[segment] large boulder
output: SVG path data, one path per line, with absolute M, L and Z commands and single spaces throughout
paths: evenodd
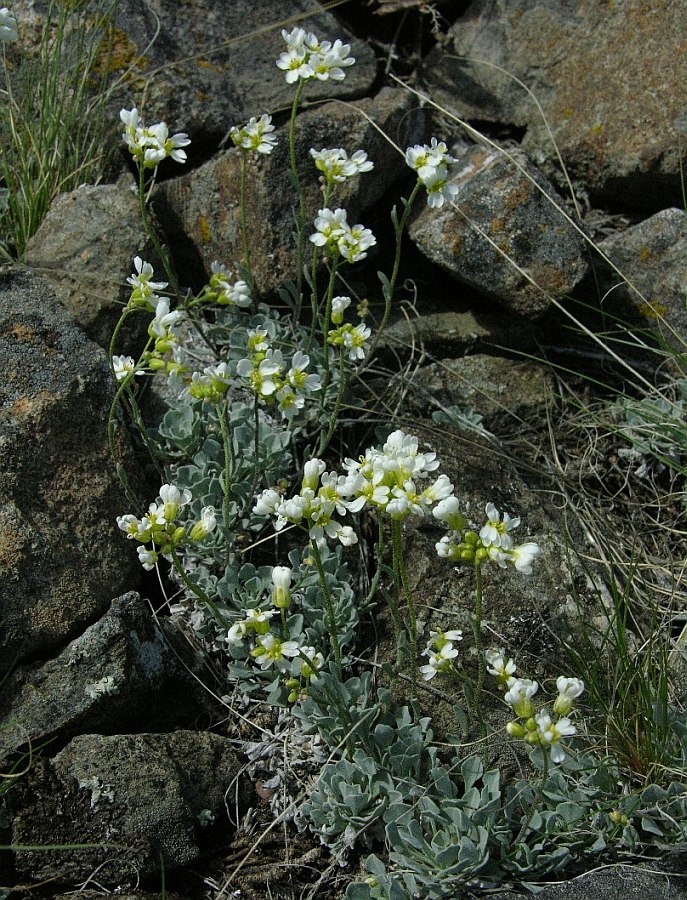
M 114 516 L 127 505 L 108 446 L 107 421 L 115 390 L 104 352 L 87 338 L 58 301 L 45 281 L 28 273 L 12 270 L 0 273 L 0 421 L 0 670 L 43 654 L 71 639 L 105 612 L 113 597 L 136 585 L 140 571 L 132 546 L 121 538 Z
M 583 236 L 568 220 L 563 200 L 522 151 L 501 152 L 476 146 L 461 154 L 456 161 L 453 183 L 458 189 L 454 202 L 439 209 L 425 208 L 412 225 L 409 234 L 422 253 L 461 282 L 493 299 L 510 311 L 530 319 L 539 318 L 570 293 L 587 271 Z
M 649 4 L 641 0 L 601 3 L 591 0 L 565 4 L 554 0 L 475 0 L 452 28 L 446 45 L 434 51 L 427 59 L 426 75 L 432 100 L 464 119 L 524 128 L 523 146 L 539 163 L 549 159 L 558 170 L 556 147 L 573 179 L 581 181 L 596 198 L 654 211 L 680 200 L 680 139 L 684 148 L 687 60 L 683 37 L 687 29 L 687 8 L 681 0 L 658 0 Z
M 62 883 L 89 878 L 97 867 L 99 884 L 118 888 L 137 885 L 138 879 L 195 862 L 216 833 L 213 822 L 226 834 L 228 819 L 225 795 L 232 808 L 246 806 L 247 795 L 240 762 L 227 739 L 215 734 L 179 731 L 169 734 L 106 735 L 92 734 L 79 736 L 51 760 L 40 760 L 26 777 L 18 782 L 12 792 L 13 844 L 23 847 L 15 852 L 15 867 L 22 877 L 38 880 L 54 879 Z M 31 852 L 32 845 L 42 847 L 40 852 Z
M 139 256 L 154 265 L 157 280 L 167 280 L 151 241 L 144 228 L 133 178 L 126 174 L 116 184 L 100 185 L 86 185 L 56 198 L 38 230 L 28 242 L 24 257 L 24 263 L 45 276 L 52 286 L 58 298 L 93 341 L 106 348 L 131 292 L 125 278 L 134 271 L 132 257 Z M 131 316 L 125 325 L 116 352 L 133 353 L 144 345 L 148 319 L 141 316 Z

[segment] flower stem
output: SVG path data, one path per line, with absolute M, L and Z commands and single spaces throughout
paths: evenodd
M 289 146 L 290 164 L 294 185 L 298 193 L 299 201 L 299 212 L 297 224 L 297 276 L 296 280 L 298 292 L 302 290 L 304 256 L 305 242 L 305 196 L 298 172 L 295 141 L 296 127 L 296 119 L 301 96 L 305 81 L 299 80 L 295 94 L 291 112 L 289 131 Z
M 477 655 L 477 663 L 478 667 L 473 699 L 473 712 L 481 726 L 482 734 L 486 733 L 486 726 L 483 719 L 481 704 L 481 697 L 483 689 L 486 671 L 486 663 L 482 647 L 482 623 L 483 601 L 483 580 L 481 562 L 475 563 L 476 593 L 475 615 L 473 625 L 473 633 Z
M 324 319 L 322 325 L 322 336 L 324 349 L 323 360 L 324 377 L 320 397 L 320 414 L 323 410 L 326 398 L 326 394 L 330 381 L 330 358 L 329 346 L 327 342 L 329 327 L 331 319 L 331 312 L 334 289 L 339 259 L 337 254 L 333 260 L 330 270 L 330 274 L 325 301 L 325 308 Z M 313 322 L 313 331 L 315 326 L 315 322 Z
M 321 456 L 328 446 L 335 431 L 347 384 L 345 361 L 345 348 L 341 346 L 339 361 L 339 385 L 334 408 L 330 417 L 328 430 L 327 433 L 322 435 L 316 456 Z
M 241 153 L 240 194 L 240 205 L 241 227 L 244 260 L 244 264 L 248 279 L 248 285 L 252 296 L 254 288 L 254 281 L 251 262 L 250 251 L 250 246 L 248 238 L 247 215 L 246 189 L 247 171 L 247 153 L 244 149 Z
M 202 589 L 199 585 L 195 584 L 191 581 L 183 568 L 175 550 L 172 547 L 171 552 L 172 560 L 175 570 L 188 590 L 192 592 L 196 597 L 208 606 L 219 623 L 228 630 L 229 624 L 216 605 Z
M 229 519 L 229 513 L 231 482 L 231 456 L 230 452 L 231 436 L 227 420 L 228 404 L 223 409 L 221 403 L 216 403 L 215 409 L 220 426 L 222 437 L 224 453 L 224 482 L 223 489 L 224 497 L 222 506 L 225 534 L 228 535 L 230 522 Z M 227 543 L 227 551 L 229 548 L 229 543 Z
M 338 672 L 339 678 L 342 679 L 342 660 L 334 609 L 330 591 L 328 586 L 319 548 L 315 539 L 311 539 L 311 547 L 316 564 L 326 608 L 327 618 L 327 625 L 334 654 L 336 667 Z
M 147 209 L 147 200 L 145 186 L 145 170 L 143 166 L 139 164 L 139 203 L 142 220 L 146 233 L 150 239 L 162 263 L 174 293 L 178 300 L 181 296 L 180 289 L 167 248 L 158 238 L 150 220 Z
M 417 621 L 415 605 L 408 583 L 403 554 L 400 519 L 392 519 L 391 525 L 392 535 L 393 567 L 398 572 L 398 576 L 408 608 L 408 629 L 410 641 L 410 658 L 412 681 L 416 685 L 418 672 L 417 661 Z

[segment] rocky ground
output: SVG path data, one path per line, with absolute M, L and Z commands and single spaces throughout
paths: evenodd
M 684 152 L 687 10 L 680 0 L 557 3 L 533 0 L 427 4 L 406 0 L 345 3 L 329 11 L 293 0 L 290 20 L 329 38 L 349 41 L 357 63 L 339 86 L 327 81 L 310 92 L 299 118 L 298 157 L 304 166 L 310 146 L 364 147 L 375 163 L 374 179 L 346 188 L 339 202 L 384 240 L 391 204 L 413 184 L 397 149 L 439 135 L 458 159 L 456 207 L 417 210 L 404 247 L 402 304 L 379 348 L 384 373 L 370 373 L 360 391 L 435 448 L 467 509 L 478 509 L 486 496 L 523 516 L 546 561 L 528 582 L 497 570 L 487 585 L 489 627 L 538 671 L 555 662 L 559 639 L 598 613 L 582 572 L 566 572 L 566 546 L 599 550 L 584 511 L 592 492 L 601 497 L 609 529 L 622 531 L 629 514 L 646 541 L 652 533 L 650 489 L 636 479 L 624 496 L 616 487 L 631 478 L 612 435 L 581 436 L 565 399 L 605 400 L 599 385 L 654 383 L 676 374 L 662 352 L 667 342 L 683 351 L 687 337 L 687 239 L 681 179 Z M 276 805 L 259 764 L 245 750 L 256 734 L 236 724 L 240 703 L 206 655 L 166 615 L 158 584 L 141 570 L 130 542 L 123 541 L 114 518 L 128 507 L 110 455 L 105 425 L 114 394 L 105 349 L 129 291 L 124 281 L 136 254 L 158 265 L 138 212 L 132 174 L 122 151 L 106 182 L 58 196 L 21 262 L 0 269 L 0 720 L 0 772 L 27 765 L 0 807 L 0 855 L 0 895 L 58 897 L 78 890 L 80 896 L 158 897 L 164 871 L 167 898 L 341 897 L 356 862 L 342 871 L 310 837 L 282 824 L 266 833 Z M 269 110 L 276 117 L 280 146 L 253 171 L 248 206 L 257 287 L 268 302 L 285 279 L 294 275 L 286 130 L 293 91 L 273 63 L 281 51 L 283 4 L 189 0 L 184 3 L 121 0 L 117 18 L 120 65 L 136 61 L 112 109 L 116 136 L 119 107 L 145 101 L 146 118 L 190 134 L 189 163 L 160 182 L 151 201 L 183 285 L 199 289 L 213 260 L 241 257 L 238 155 L 224 146 L 229 126 Z M 656 874 L 615 867 L 545 891 L 542 897 L 681 897 L 680 865 L 667 860 Z M 458 614 L 470 602 L 467 587 L 437 571 L 433 535 L 420 529 L 406 535 L 411 570 L 426 626 Z M 122 430 L 117 444 L 148 495 L 158 488 Z M 368 270 L 371 307 L 379 308 L 375 273 L 385 262 L 382 249 Z M 684 533 L 683 508 L 675 498 L 660 509 Z M 470 431 L 450 419 L 456 406 L 480 416 Z M 655 553 L 685 558 L 685 544 L 655 544 Z M 658 567 L 651 590 L 669 590 Z M 142 336 L 133 329 L 124 336 L 133 348 Z

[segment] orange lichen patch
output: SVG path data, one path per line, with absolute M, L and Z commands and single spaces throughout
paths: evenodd
M 643 246 L 640 252 L 639 258 L 641 262 L 646 262 L 652 255 L 651 251 L 647 246 Z
M 218 65 L 208 60 L 202 58 L 197 60 L 198 67 L 215 72 L 219 74 L 223 74 L 223 69 Z
M 2 332 L 3 336 L 7 334 L 12 336 L 16 341 L 23 342 L 31 342 L 37 340 L 38 336 L 34 328 L 31 327 L 22 323 L 13 323 L 10 327 Z
M 506 221 L 504 217 L 500 217 L 492 220 L 490 224 L 489 229 L 491 234 L 503 232 L 506 228 Z
M 145 70 L 149 64 L 148 60 L 140 54 L 138 48 L 125 31 L 111 25 L 101 42 L 99 57 L 94 70 L 96 74 L 103 74 L 124 71 L 128 69 L 134 69 Z
M 16 399 L 9 409 L 10 414 L 18 418 L 35 418 L 41 411 L 46 404 L 52 402 L 56 399 L 56 395 L 48 391 L 43 391 L 30 397 L 26 396 Z

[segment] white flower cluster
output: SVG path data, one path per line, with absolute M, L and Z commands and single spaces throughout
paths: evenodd
M 362 150 L 356 151 L 349 157 L 346 151 L 340 148 L 316 150 L 312 148 L 309 152 L 315 163 L 316 168 L 323 173 L 322 180 L 329 184 L 341 183 L 359 174 L 373 169 L 373 163 L 367 158 L 367 154 Z
M 348 224 L 346 210 L 339 208 L 335 210 L 324 208 L 319 211 L 314 223 L 316 231 L 310 236 L 310 240 L 315 246 L 326 247 L 329 252 L 337 253 L 350 263 L 354 263 L 366 259 L 368 249 L 376 244 L 376 239 L 370 230 L 359 224 L 352 226 Z
M 234 305 L 243 308 L 250 307 L 252 300 L 247 282 L 241 279 L 233 281 L 232 272 L 217 261 L 213 261 L 211 265 L 211 276 L 208 284 L 209 289 L 205 295 L 207 299 L 211 299 L 218 304 L 224 306 Z
M 7 7 L 2 7 L 0 10 L 0 44 L 16 40 L 18 36 L 17 20 Z
M 237 375 L 248 383 L 260 399 L 267 402 L 277 401 L 279 410 L 286 419 L 291 419 L 304 405 L 307 394 L 318 391 L 321 387 L 319 374 L 306 372 L 310 363 L 310 357 L 301 351 L 296 351 L 291 360 L 291 367 L 284 373 L 285 365 L 282 352 L 271 348 L 270 341 L 276 332 L 271 322 L 267 326 L 249 330 L 247 340 L 248 356 L 238 361 L 236 369 Z
M 126 534 L 127 538 L 136 540 L 140 545 L 137 549 L 139 560 L 145 570 L 153 570 L 160 556 L 170 559 L 172 550 L 187 540 L 195 542 L 203 540 L 217 525 L 214 507 L 209 506 L 202 508 L 200 519 L 187 530 L 178 520 L 180 512 L 191 503 L 192 497 L 191 492 L 186 489 L 181 490 L 175 484 L 163 484 L 160 489 L 158 499 L 150 505 L 147 513 L 141 518 L 128 514 L 117 517 L 117 526 Z M 153 544 L 151 548 L 144 547 L 149 543 Z
M 431 484 L 420 490 L 415 483 L 426 478 L 440 465 L 434 452 L 418 452 L 418 439 L 399 430 L 392 433 L 381 450 L 370 448 L 359 460 L 345 459 L 346 475 L 325 471 L 327 465 L 317 457 L 306 463 L 300 494 L 285 500 L 275 489 L 265 489 L 258 498 L 253 510 L 258 515 L 276 517 L 275 529 L 280 530 L 290 523 L 306 527 L 311 539 L 321 543 L 326 537 L 338 539 L 345 546 L 357 543 L 358 537 L 350 526 L 342 526 L 335 517 L 357 512 L 367 505 L 386 513 L 396 521 L 411 515 L 424 516 L 435 503 L 452 494 L 453 486 L 445 475 L 441 475 Z
M 498 678 L 500 687 L 505 691 L 504 700 L 522 722 L 513 721 L 508 724 L 507 731 L 513 737 L 524 740 L 529 744 L 549 749 L 551 761 L 557 765 L 565 759 L 565 753 L 559 742 L 561 738 L 576 734 L 577 730 L 568 715 L 572 709 L 574 700 L 584 692 L 584 683 L 581 679 L 562 676 L 558 677 L 556 683 L 558 695 L 553 705 L 554 720 L 546 707 L 535 713 L 533 699 L 540 685 L 534 680 L 515 677 L 516 669 L 514 661 L 506 658 L 501 650 L 489 650 L 484 653 L 488 672 Z
M 242 127 L 234 126 L 230 129 L 230 137 L 235 146 L 241 150 L 255 152 L 265 155 L 269 155 L 277 144 L 277 140 L 273 133 L 275 129 L 270 115 L 264 114 L 259 118 L 253 117 Z
M 492 502 L 486 504 L 487 521 L 478 534 L 472 530 L 461 533 L 465 523 L 453 518 L 455 510 L 451 502 L 434 510 L 434 515 L 438 520 L 446 522 L 454 532 L 454 536 L 446 535 L 436 545 L 437 552 L 440 557 L 477 566 L 487 560 L 495 561 L 502 569 L 512 564 L 517 571 L 523 574 L 532 574 L 532 562 L 541 555 L 541 548 L 534 541 L 516 546 L 509 532 L 520 524 L 520 518 L 513 518 L 504 512 L 503 519 Z
M 385 512 L 393 519 L 402 519 L 410 515 L 425 516 L 433 506 L 453 495 L 453 486 L 446 475 L 440 475 L 430 484 L 422 488 L 417 483 L 426 479 L 440 466 L 434 452 L 419 452 L 417 438 L 398 429 L 391 434 L 381 449 L 370 448 L 358 460 L 346 459 L 344 465 L 349 475 L 358 475 L 363 479 L 357 489 L 370 506 Z
M 137 109 L 130 110 L 121 109 L 120 118 L 125 127 L 122 137 L 137 163 L 145 168 L 156 168 L 165 158 L 170 157 L 176 162 L 184 163 L 187 157 L 183 147 L 188 146 L 191 142 L 186 133 L 179 133 L 169 136 L 168 128 L 164 121 L 147 128 L 143 123 Z
M 329 330 L 327 340 L 330 345 L 342 348 L 347 352 L 350 360 L 354 361 L 364 359 L 368 352 L 370 345 L 371 329 L 362 321 L 355 326 L 350 323 L 344 323 L 344 313 L 351 304 L 351 297 L 343 296 L 332 297 L 331 308 L 331 322 L 338 327 Z
M 354 58 L 348 56 L 351 47 L 338 39 L 332 43 L 328 41 L 320 41 L 314 34 L 299 27 L 295 27 L 289 32 L 282 29 L 282 36 L 286 44 L 286 50 L 279 55 L 276 65 L 285 72 L 286 83 L 294 83 L 300 79 L 304 81 L 312 79 L 342 81 L 345 76 L 344 69 L 354 64 Z
M 430 632 L 430 639 L 422 655 L 428 657 L 428 663 L 420 667 L 419 671 L 425 681 L 429 681 L 439 672 L 448 672 L 452 667 L 452 661 L 458 654 L 458 650 L 454 647 L 454 643 L 462 640 L 462 630 L 455 629 L 444 632 L 440 630 Z
M 442 207 L 445 201 L 452 201 L 458 192 L 458 187 L 449 181 L 448 172 L 448 164 L 456 162 L 455 158 L 449 154 L 445 143 L 439 142 L 433 137 L 430 145 L 416 145 L 407 149 L 405 156 L 407 165 L 417 173 L 418 179 L 424 186 L 427 192 L 427 202 L 429 207 L 436 208 Z

